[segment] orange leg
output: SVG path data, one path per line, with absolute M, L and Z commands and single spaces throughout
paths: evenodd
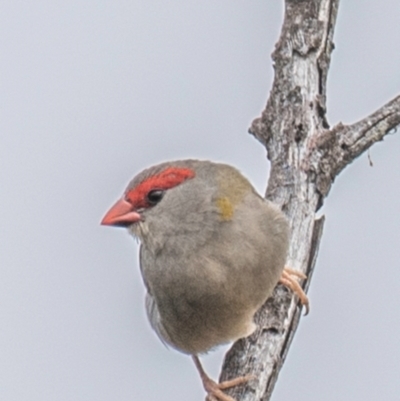
M 220 383 L 217 383 L 210 378 L 205 372 L 197 355 L 193 355 L 192 357 L 196 367 L 200 375 L 204 388 L 207 393 L 206 401 L 217 401 L 215 400 L 224 401 L 235 401 L 233 398 L 223 392 L 222 390 L 230 388 L 239 385 L 243 384 L 254 378 L 254 376 L 244 376 L 240 377 Z
M 306 279 L 306 276 L 301 272 L 285 267 L 280 278 L 279 282 L 288 288 L 292 291 L 299 297 L 300 303 L 304 306 L 306 311 L 305 314 L 306 316 L 309 312 L 310 308 L 309 303 L 309 299 L 296 279 L 298 278 L 302 279 Z

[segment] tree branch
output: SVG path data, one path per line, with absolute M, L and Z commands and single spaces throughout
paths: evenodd
M 330 130 L 326 117 L 326 83 L 333 43 L 333 36 L 339 0 L 286 0 L 284 20 L 280 36 L 273 54 L 275 78 L 266 107 L 260 118 L 255 119 L 249 131 L 266 147 L 271 168 L 266 197 L 279 205 L 289 218 L 292 232 L 287 265 L 308 275 L 305 289 L 309 285 L 315 264 L 322 233 L 324 218 L 317 219 L 316 214 L 328 193 L 335 178 L 344 168 L 374 143 L 380 140 L 400 123 L 400 95 L 369 116 L 352 125 L 339 124 Z M 254 334 L 235 343 L 226 356 L 220 378 L 221 381 L 248 374 L 254 375 L 258 378 L 245 386 L 231 389 L 228 393 L 238 401 L 269 401 L 281 367 L 284 361 L 299 322 L 300 310 L 292 294 L 284 287 L 278 286 L 271 297 L 254 317 L 258 328 Z
M 331 184 L 337 175 L 348 165 L 375 143 L 382 140 L 388 134 L 394 130 L 400 123 L 400 94 L 370 115 L 355 123 L 350 125 L 344 125 L 340 123 L 331 129 L 321 133 L 316 141 L 315 148 L 310 151 L 315 153 L 313 157 L 314 163 L 314 170 L 318 172 L 321 181 L 324 185 L 318 185 L 319 192 L 325 197 L 330 189 Z
M 317 254 L 322 232 L 323 220 L 316 219 L 315 213 L 322 201 L 316 186 L 316 174 L 311 173 L 310 147 L 314 144 L 319 133 L 329 128 L 325 115 L 326 111 L 326 81 L 333 45 L 332 41 L 338 6 L 338 0 L 286 0 L 284 21 L 280 37 L 273 54 L 275 77 L 270 96 L 261 117 L 253 122 L 250 132 L 266 146 L 271 166 L 271 171 L 266 196 L 281 207 L 290 220 L 292 233 L 287 265 L 309 275 L 305 287 L 309 285 Z M 300 310 L 297 305 L 297 301 L 286 288 L 279 286 L 275 290 L 273 298 L 269 299 L 257 314 L 255 319 L 258 328 L 253 335 L 234 344 L 225 359 L 220 380 L 227 380 L 234 377 L 249 374 L 256 376 L 257 380 L 250 382 L 247 386 L 231 389 L 228 393 L 238 401 L 267 401 L 271 395 L 281 367 L 286 356 L 300 318 Z

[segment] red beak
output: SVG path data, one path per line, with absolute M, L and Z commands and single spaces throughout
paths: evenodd
M 126 227 L 134 223 L 139 221 L 141 218 L 140 214 L 135 211 L 133 205 L 125 200 L 121 199 L 115 203 L 106 214 L 102 220 L 101 225 L 117 226 L 121 226 Z

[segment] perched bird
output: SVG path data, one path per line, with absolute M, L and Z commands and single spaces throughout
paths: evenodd
M 294 276 L 304 277 L 294 271 L 284 269 L 289 240 L 289 226 L 286 218 L 278 208 L 258 194 L 248 180 L 236 169 L 228 165 L 208 161 L 188 160 L 162 163 L 144 170 L 131 181 L 122 197 L 105 215 L 101 224 L 126 227 L 131 234 L 140 239 L 140 268 L 147 289 L 146 308 L 151 325 L 163 342 L 182 352 L 192 355 L 210 400 L 233 401 L 221 390 L 246 382 L 250 377 L 243 377 L 219 384 L 207 377 L 197 356 L 218 346 L 250 335 L 256 327 L 252 319 L 255 313 L 271 294 L 279 281 L 298 293 L 303 304 L 309 304 Z

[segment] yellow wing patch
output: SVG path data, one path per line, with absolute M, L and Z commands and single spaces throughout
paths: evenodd
M 216 203 L 221 215 L 222 220 L 226 220 L 224 221 L 230 220 L 233 216 L 234 208 L 232 204 L 228 198 L 226 197 L 221 197 L 217 199 Z
M 216 199 L 216 204 L 219 211 L 221 219 L 224 221 L 228 221 L 232 219 L 236 209 L 243 201 L 246 195 L 254 190 L 248 180 L 239 173 L 239 171 L 229 166 L 221 164 L 219 169 L 219 173 L 217 177 L 219 189 L 218 197 Z

